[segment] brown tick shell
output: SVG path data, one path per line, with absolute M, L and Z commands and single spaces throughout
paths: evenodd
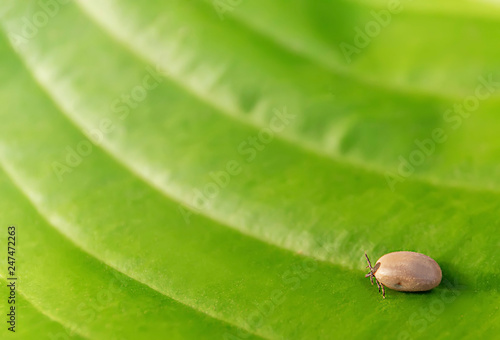
M 415 292 L 420 291 L 426 291 L 438 286 L 442 278 L 442 273 L 441 269 L 435 260 L 423 254 L 409 251 L 401 251 L 385 254 L 377 261 L 376 266 L 375 276 L 379 282 L 392 289 L 399 291 Z

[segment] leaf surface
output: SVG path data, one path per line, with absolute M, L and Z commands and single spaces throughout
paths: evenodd
M 403 11 L 348 65 L 337 46 L 352 39 L 354 29 L 384 7 L 374 2 L 360 2 L 244 1 L 220 17 L 210 1 L 139 2 L 130 0 L 100 0 L 58 5 L 52 17 L 27 39 L 26 23 L 43 10 L 36 1 L 7 1 L 0 10 L 3 33 L 0 39 L 1 67 L 0 183 L 3 195 L 0 206 L 8 223 L 16 225 L 23 241 L 19 243 L 19 291 L 43 333 L 69 331 L 73 337 L 133 339 L 138 337 L 264 339 L 364 338 L 373 335 L 384 338 L 491 338 L 498 334 L 499 195 L 500 191 L 499 142 L 496 138 L 500 97 L 496 89 L 458 126 L 445 119 L 445 111 L 472 95 L 481 81 L 499 74 L 493 42 L 500 27 L 493 4 L 469 13 L 465 1 L 459 11 L 444 3 L 413 5 Z M 364 251 L 374 259 L 396 249 L 418 251 L 435 258 L 443 269 L 444 282 L 430 293 L 410 294 L 388 291 L 383 301 L 365 277 Z M 443 130 L 448 140 L 436 144 L 423 163 L 391 188 L 386 175 L 397 175 L 401 157 L 408 159 L 437 128 Z M 33 325 L 20 322 L 19 327 L 28 333 Z M 457 29 L 471 33 L 454 36 Z

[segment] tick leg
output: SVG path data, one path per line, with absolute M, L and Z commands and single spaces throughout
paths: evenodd
M 382 288 L 382 293 L 384 300 L 385 298 L 385 288 L 383 284 L 381 284 Z
M 367 274 L 366 273 L 365 278 L 370 278 L 371 283 L 373 286 L 373 275 L 371 272 Z
M 370 269 L 372 269 L 372 266 L 370 261 L 366 253 L 365 252 L 365 256 L 368 263 Z

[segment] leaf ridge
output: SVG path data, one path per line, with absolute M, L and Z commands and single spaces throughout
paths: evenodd
M 22 289 L 17 288 L 16 292 L 40 314 L 45 317 L 54 322 L 62 326 L 66 331 L 71 333 L 75 332 L 80 337 L 84 339 L 91 339 L 91 337 L 85 334 L 75 326 L 75 328 L 65 324 L 64 321 L 58 318 L 43 310 L 32 301 L 27 295 L 23 293 Z M 0 278 L 7 283 L 5 277 L 0 273 Z
M 144 286 L 153 291 L 196 312 L 208 316 L 208 317 L 255 336 L 265 339 L 262 335 L 259 335 L 242 326 L 210 314 L 205 311 L 173 297 L 145 282 L 120 269 L 104 260 L 99 256 L 86 249 L 85 246 L 80 244 L 64 232 L 63 229 L 57 226 L 57 222 L 43 211 L 43 208 L 38 205 L 36 201 L 36 194 L 31 193 L 20 184 L 21 179 L 16 177 L 14 170 L 9 167 L 5 161 L 3 155 L 0 155 L 0 166 L 19 192 L 22 194 L 43 220 L 63 237 L 71 244 L 78 249 L 92 258 L 101 263 L 126 276 L 137 283 Z M 63 219 L 57 218 L 58 220 L 63 221 Z
M 300 138 L 283 134 L 276 134 L 275 138 L 293 147 L 320 158 L 335 162 L 342 165 L 346 165 L 381 177 L 383 181 L 385 176 L 388 172 L 395 173 L 395 169 L 384 168 L 379 166 L 350 158 L 329 153 L 308 143 Z M 249 127 L 258 131 L 264 127 L 250 119 L 241 118 L 243 115 L 238 112 L 232 112 L 231 108 L 225 107 L 210 99 L 210 96 L 205 95 L 195 89 L 191 88 L 176 77 L 163 74 L 162 76 L 171 81 L 180 88 L 184 90 L 202 103 L 214 109 L 218 113 L 244 126 Z M 75 1 L 78 6 L 87 16 L 111 38 L 122 46 L 138 59 L 151 65 L 155 64 L 154 58 L 138 50 L 133 44 L 129 43 L 119 36 L 113 29 L 106 26 L 88 10 L 83 2 Z M 459 182 L 445 182 L 433 179 L 430 177 L 414 175 L 410 178 L 406 178 L 406 181 L 412 181 L 438 187 L 462 190 L 472 192 L 487 192 L 496 194 L 500 194 L 500 189 L 490 188 L 483 186 L 477 187 Z

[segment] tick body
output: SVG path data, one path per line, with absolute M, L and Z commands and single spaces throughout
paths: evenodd
M 373 267 L 365 252 L 365 254 L 370 272 L 364 276 L 369 277 L 372 283 L 374 278 L 379 289 L 385 298 L 385 286 L 398 291 L 413 292 L 426 291 L 438 286 L 442 278 L 442 272 L 438 264 L 432 258 L 420 253 L 405 251 L 399 251 L 386 254 L 381 257 Z

